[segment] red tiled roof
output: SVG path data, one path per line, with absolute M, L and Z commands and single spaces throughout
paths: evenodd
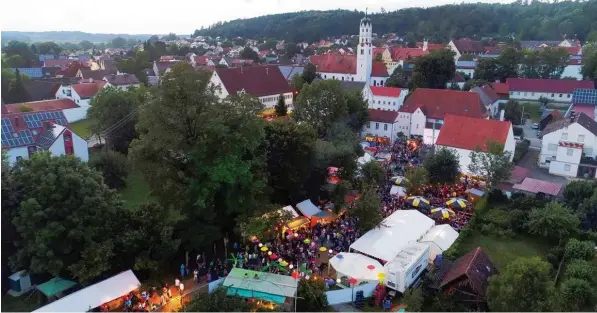
M 96 81 L 98 82 L 90 83 L 86 83 L 76 84 L 72 85 L 72 89 L 83 99 L 90 98 L 94 96 L 103 88 L 106 83 L 105 81 Z
M 568 62 L 568 65 L 581 65 L 583 64 L 583 60 L 579 58 L 570 58 Z
M 492 103 L 500 99 L 498 95 L 494 89 L 488 85 L 483 85 L 483 86 L 479 88 L 484 92 L 491 101 Z
M 535 179 L 526 177 L 522 183 L 513 185 L 512 188 L 532 193 L 536 193 L 540 192 L 551 195 L 557 196 L 560 192 L 562 188 L 562 184 L 558 184 L 540 180 Z
M 370 89 L 373 95 L 377 96 L 390 97 L 399 97 L 402 90 L 401 88 L 386 87 L 370 86 Z
M 532 79 L 512 78 L 508 78 L 507 82 L 510 91 L 540 92 L 551 93 L 567 93 L 572 94 L 575 88 L 582 88 L 595 89 L 593 81 L 587 80 L 583 80 L 579 81 L 575 80 L 566 80 L 544 79 Z
M 481 41 L 475 41 L 468 39 L 461 39 L 459 40 L 454 40 L 452 41 L 454 45 L 458 50 L 461 54 L 466 53 L 481 53 L 485 51 L 485 50 Z
M 497 83 L 495 82 L 491 84 L 495 92 L 500 95 L 509 95 L 509 87 L 507 83 Z
M 374 77 L 389 77 L 388 71 L 387 68 L 383 62 L 373 62 L 372 67 L 371 76 Z
M 292 92 L 292 89 L 285 78 L 280 71 L 278 66 L 255 66 L 253 67 L 227 68 L 216 68 L 214 75 L 218 75 L 228 93 L 232 95 L 237 93 L 243 89 L 248 94 L 256 97 L 270 95 L 276 95 L 284 93 Z
M 477 294 L 484 297 L 488 284 L 488 278 L 497 273 L 497 270 L 490 260 L 480 247 L 477 248 L 467 253 L 455 261 L 455 262 L 446 273 L 443 278 L 440 285 L 442 288 L 458 280 L 464 276 L 469 280 L 470 285 Z
M 464 91 L 417 88 L 407 99 L 404 105 L 398 110 L 401 112 L 414 113 L 419 107 L 428 118 L 439 119 L 444 119 L 445 114 L 451 114 L 455 115 L 481 118 L 487 116 L 487 111 L 484 105 L 482 105 L 479 95 L 477 93 Z
M 32 109 L 32 112 L 48 111 L 53 110 L 59 110 L 75 108 L 80 107 L 76 103 L 69 99 L 56 99 L 52 100 L 47 100 L 21 103 L 7 104 L 5 106 L 7 113 L 16 113 L 20 112 L 19 107 L 26 106 Z
M 315 64 L 317 72 L 330 73 L 357 74 L 357 56 L 353 54 L 337 54 L 329 53 L 327 54 L 317 55 L 310 58 L 312 64 Z M 386 67 L 383 62 L 372 62 L 372 67 L 371 76 L 376 77 L 388 77 L 389 75 Z
M 208 57 L 206 56 L 197 56 L 195 57 L 194 58 L 194 62 L 197 64 L 202 65 L 206 65 L 208 61 Z
M 67 66 L 67 68 L 57 73 L 58 74 L 63 76 L 64 77 L 76 77 L 77 73 L 81 70 L 85 69 L 86 70 L 90 68 L 83 65 L 81 65 L 83 64 L 77 61 L 75 61 L 73 62 Z
M 53 59 L 49 59 L 44 61 L 44 67 L 60 67 L 61 69 L 62 70 L 66 69 L 71 63 L 75 61 L 75 60 L 54 59 Z
M 9 120 L 15 132 L 19 132 L 25 130 L 31 131 L 31 135 L 33 137 L 33 141 L 37 143 L 39 138 L 43 135 L 46 130 L 46 126 L 45 123 L 48 122 L 54 124 L 58 124 L 54 118 L 40 116 L 41 120 L 41 127 L 35 127 L 29 128 L 23 117 L 24 114 L 34 113 L 32 112 L 27 112 L 7 113 L 6 115 L 4 111 L 2 113 L 2 119 L 6 119 Z M 70 126 L 61 110 L 40 110 L 35 113 L 46 112 L 60 112 L 60 116 L 62 119 L 61 123 L 67 123 L 63 127 L 70 129 Z M 15 145 L 9 147 L 13 148 L 21 146 L 26 146 L 31 144 L 24 144 L 20 145 Z M 35 129 L 35 133 L 33 132 Z
M 369 121 L 379 122 L 386 123 L 393 123 L 397 120 L 399 113 L 396 111 L 390 111 L 375 109 L 368 109 L 369 119 Z
M 424 56 L 430 53 L 428 52 L 430 51 L 424 51 L 420 48 L 406 48 L 394 47 L 396 48 L 392 48 L 391 53 L 393 62 L 394 61 L 400 61 L 400 60 L 404 61 L 409 59 L 413 59 L 417 57 Z
M 517 182 L 518 183 L 525 179 L 528 175 L 530 172 L 530 170 L 529 169 L 518 166 L 515 166 L 511 174 L 511 180 L 513 180 Z
M 581 48 L 582 47 L 578 46 L 576 47 L 565 47 L 565 48 L 570 55 L 578 55 Z
M 511 126 L 511 122 L 496 120 L 492 120 L 452 115 L 446 115 L 444 118 L 444 123 L 435 144 L 444 146 L 469 150 L 475 150 L 479 148 L 483 151 L 487 151 L 486 140 L 493 140 L 505 145 Z
M 446 45 L 442 44 L 432 44 L 428 43 L 428 51 L 434 51 L 444 49 L 446 48 Z

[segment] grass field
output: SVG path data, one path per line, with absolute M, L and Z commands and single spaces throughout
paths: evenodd
M 73 132 L 82 138 L 85 139 L 89 138 L 92 134 L 89 128 L 90 128 L 91 124 L 91 120 L 87 119 L 79 121 L 71 123 L 70 124 L 71 128 Z
M 465 253 L 480 246 L 498 269 L 503 270 L 507 264 L 518 257 L 528 257 L 537 256 L 544 257 L 550 247 L 543 243 L 528 237 L 507 238 L 503 238 L 486 235 L 477 232 L 470 235 L 460 245 L 460 250 Z
M 127 181 L 127 186 L 119 191 L 124 202 L 125 207 L 129 208 L 134 207 L 143 202 L 149 201 L 151 198 L 150 193 L 150 189 L 149 185 L 146 181 L 141 172 L 133 170 L 129 175 Z

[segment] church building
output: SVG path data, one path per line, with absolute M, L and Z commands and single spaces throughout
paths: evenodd
M 324 79 L 334 79 L 344 81 L 366 82 L 371 86 L 383 86 L 389 77 L 389 73 L 384 62 L 374 62 L 374 57 L 373 52 L 375 48 L 372 43 L 372 24 L 370 18 L 366 17 L 360 20 L 359 39 L 359 43 L 356 50 L 356 55 L 350 54 L 329 53 L 320 55 L 311 56 L 311 63 L 315 65 L 317 73 Z

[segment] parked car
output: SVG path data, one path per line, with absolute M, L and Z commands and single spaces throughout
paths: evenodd
M 537 133 L 537 138 L 541 138 L 542 137 L 542 133 L 543 132 L 539 131 Z
M 539 124 L 537 123 L 533 123 L 532 128 L 533 129 L 538 129 L 539 128 Z

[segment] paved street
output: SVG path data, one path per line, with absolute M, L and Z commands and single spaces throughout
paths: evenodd
M 524 138 L 529 140 L 531 144 L 530 147 L 531 150 L 540 150 L 541 148 L 541 140 L 537 138 L 537 134 L 538 130 L 534 129 L 532 129 L 533 122 L 531 119 L 527 119 L 525 125 L 523 125 L 524 137 Z

